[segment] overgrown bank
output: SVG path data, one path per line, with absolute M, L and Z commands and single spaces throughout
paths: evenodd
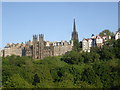
M 62 56 L 54 57 L 47 57 L 42 60 L 34 60 L 30 57 L 26 57 L 12 56 L 7 57 L 2 59 L 2 71 L 3 87 L 6 88 L 6 87 L 9 88 L 113 88 L 120 87 L 120 81 L 119 83 L 120 77 L 120 73 L 118 73 L 120 69 L 119 62 L 120 64 L 120 39 L 119 39 L 116 41 L 112 40 L 107 42 L 107 45 L 103 46 L 103 48 L 100 48 L 96 47 L 92 48 L 90 53 L 85 52 L 81 53 L 80 51 L 73 51 L 69 52 Z

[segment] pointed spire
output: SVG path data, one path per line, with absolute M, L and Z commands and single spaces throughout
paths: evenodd
M 72 36 L 71 40 L 78 40 L 78 32 L 76 30 L 75 18 L 74 20 L 73 29 Z
M 73 31 L 76 32 L 76 28 L 75 19 L 74 17 L 74 22 Z

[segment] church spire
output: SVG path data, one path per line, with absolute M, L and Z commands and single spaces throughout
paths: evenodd
M 75 20 L 74 18 L 73 30 L 72 34 L 72 38 L 70 39 L 74 40 L 78 40 L 78 32 L 76 31 L 76 27 Z
M 76 29 L 75 18 L 74 21 L 73 31 L 76 32 Z

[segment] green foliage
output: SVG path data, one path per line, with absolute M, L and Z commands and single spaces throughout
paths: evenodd
M 66 62 L 66 63 L 73 64 L 82 64 L 83 62 L 86 63 L 98 61 L 100 57 L 100 55 L 94 52 L 89 53 L 85 52 L 87 53 L 82 52 L 84 53 L 73 51 L 67 53 L 60 59 L 62 60 Z
M 38 83 L 40 83 L 40 79 L 38 75 L 36 73 L 34 76 L 34 80 L 32 84 L 33 85 L 37 86 L 35 85 Z
M 104 35 L 110 36 L 114 36 L 114 33 L 109 31 L 110 30 L 104 30 L 98 34 L 101 36 L 105 36 Z
M 90 53 L 86 52 L 80 52 L 76 50 L 71 51 L 66 53 L 65 55 L 61 56 L 47 57 L 41 60 L 35 60 L 30 57 L 21 57 L 13 55 L 8 57 L 2 58 L 2 80 L 3 88 L 116 88 L 120 87 L 120 81 L 119 83 L 120 77 L 120 73 L 118 73 L 120 69 L 120 43 L 120 39 L 116 40 L 118 41 L 112 40 L 107 42 L 109 43 L 105 45 L 101 48 L 97 47 L 92 47 Z
M 78 40 L 74 40 L 73 43 L 74 44 L 73 49 L 75 51 L 80 51 L 80 44 Z
M 5 81 L 4 86 L 4 87 L 11 88 L 26 88 L 27 87 L 31 88 L 34 87 L 27 82 L 18 74 L 13 74 L 12 76 L 7 79 L 7 81 Z
M 100 59 L 105 60 L 115 59 L 114 58 L 115 56 L 113 52 L 112 53 L 112 48 L 111 48 L 107 46 L 103 46 L 103 47 L 100 52 L 101 53 L 99 53 L 101 57 L 100 58 Z
M 103 83 L 103 87 L 106 88 L 117 87 L 118 85 L 119 84 L 120 85 L 118 82 L 116 85 L 112 83 L 115 82 L 119 79 L 118 70 L 117 72 L 118 68 L 115 67 L 118 67 L 118 62 L 117 61 L 119 60 L 110 60 L 112 61 L 107 61 L 106 63 L 106 61 L 98 63 L 95 63 L 93 66 L 93 68 L 95 72 L 100 78 L 102 83 Z
M 115 41 L 113 45 L 114 49 L 114 53 L 116 54 L 116 57 L 120 59 L 120 40 L 119 38 L 116 42 Z
M 81 79 L 82 81 L 86 81 L 88 83 L 93 85 L 98 88 L 102 88 L 102 84 L 100 79 L 98 75 L 97 77 L 97 73 L 96 75 L 95 72 L 92 67 L 88 67 L 86 68 L 85 68 L 81 76 L 82 76 Z
M 79 53 L 75 51 L 70 51 L 72 52 L 68 52 L 60 59 L 66 62 L 67 63 L 72 64 L 76 64 L 84 62 L 83 61 L 83 59 L 80 55 L 79 57 Z

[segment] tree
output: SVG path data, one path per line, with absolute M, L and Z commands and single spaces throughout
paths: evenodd
M 116 55 L 116 57 L 120 59 L 120 39 L 119 39 L 114 43 L 113 48 L 114 46 L 114 52 Z
M 103 88 L 110 88 L 114 87 L 119 86 L 119 82 L 116 81 L 119 79 L 119 75 L 117 74 L 116 70 L 113 70 L 115 66 L 113 66 L 117 64 L 117 61 L 116 63 L 114 59 L 114 63 L 112 60 L 112 62 L 108 61 L 107 62 L 105 61 L 97 63 L 95 63 L 93 64 L 93 68 L 97 76 L 98 75 L 99 76 L 103 85 Z
M 107 35 L 108 36 L 114 36 L 114 33 L 109 31 L 110 30 L 105 29 L 107 30 L 104 30 L 98 34 L 101 36 Z
M 111 47 L 107 46 L 103 46 L 103 47 L 99 53 L 100 55 L 100 59 L 103 60 L 109 60 L 114 58 L 115 56 L 113 52 L 113 49 Z
M 74 40 L 73 43 L 74 45 L 73 50 L 78 51 L 80 51 L 80 44 L 78 40 Z
M 10 56 L 3 58 L 2 59 L 2 83 L 3 87 L 14 88 L 40 88 L 116 88 L 120 87 L 120 81 L 119 83 L 120 75 L 120 67 L 119 63 L 120 57 L 120 39 L 117 40 L 113 41 L 110 41 L 107 46 L 105 44 L 102 48 L 96 47 L 91 48 L 91 52 L 90 53 L 86 52 L 80 52 L 73 50 L 69 52 L 62 56 L 47 57 L 42 60 L 37 61 L 26 56 L 27 57 Z
M 10 88 L 33 88 L 33 86 L 31 85 L 24 79 L 18 74 L 13 74 L 10 78 L 9 76 L 6 82 L 5 80 L 3 87 Z
M 34 80 L 32 84 L 33 85 L 37 86 L 35 85 L 38 83 L 40 83 L 40 79 L 38 75 L 36 73 L 34 76 Z
M 102 84 L 99 77 L 96 75 L 92 67 L 86 67 L 83 72 L 81 76 L 81 81 L 84 81 L 90 84 L 94 85 L 98 88 L 101 88 L 102 86 Z
M 78 62 L 78 53 L 75 51 L 70 51 L 72 52 L 68 52 L 60 59 L 63 61 L 64 61 L 69 64 L 77 64 Z

